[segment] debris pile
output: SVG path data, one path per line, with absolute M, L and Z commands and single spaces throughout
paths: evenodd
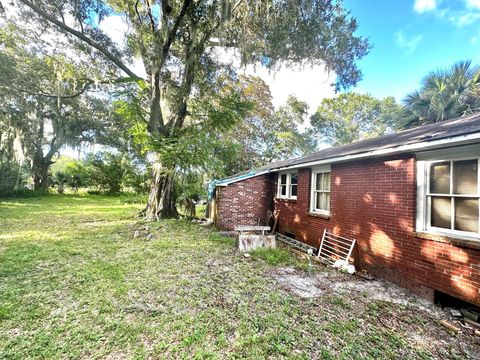
M 475 336 L 480 337 L 480 311 L 477 309 L 472 307 L 468 308 L 463 308 L 459 309 L 450 307 L 444 307 L 443 309 L 447 315 L 448 320 L 441 320 L 440 324 L 450 331 L 455 334 L 464 333 L 470 334 Z

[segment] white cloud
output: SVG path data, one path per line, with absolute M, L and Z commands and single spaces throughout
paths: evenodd
M 455 13 L 450 16 L 449 17 L 449 21 L 454 25 L 458 27 L 462 27 L 465 26 L 470 25 L 476 22 L 480 19 L 480 12 L 462 12 L 460 13 Z
M 473 36 L 472 38 L 471 36 L 470 42 L 472 45 L 476 45 L 478 42 L 478 38 L 477 36 Z
M 100 21 L 99 28 L 109 36 L 117 45 L 121 46 L 125 46 L 125 36 L 128 32 L 128 25 L 124 17 L 120 16 L 109 16 Z
M 437 4 L 436 0 L 415 0 L 414 3 L 414 11 L 420 13 L 422 13 L 434 10 L 437 6 Z M 474 1 L 476 0 L 471 0 Z
M 108 16 L 101 21 L 99 25 L 100 29 L 107 34 L 118 47 L 123 48 L 126 46 L 126 37 L 129 31 L 129 27 L 124 17 L 120 16 Z M 147 76 L 143 62 L 140 58 L 133 58 L 129 67 L 135 74 L 141 77 L 146 78 Z
M 394 40 L 397 45 L 401 48 L 405 50 L 406 50 L 406 54 L 410 54 L 413 53 L 418 46 L 421 41 L 423 37 L 421 34 L 416 35 L 410 37 L 404 34 L 404 32 L 400 30 L 394 33 Z
M 468 7 L 473 8 L 480 9 L 480 0 L 466 0 L 466 3 Z
M 330 85 L 335 81 L 335 74 L 331 72 L 327 72 L 324 66 L 317 65 L 312 67 L 308 66 L 289 68 L 283 68 L 274 73 L 270 72 L 265 68 L 261 67 L 254 68 L 253 66 L 248 66 L 245 72 L 246 74 L 258 76 L 268 84 L 270 88 L 273 100 L 273 104 L 276 108 L 285 104 L 289 95 L 295 95 L 299 100 L 306 101 L 309 106 L 309 113 L 313 115 L 323 98 L 331 97 L 335 96 L 334 88 Z
M 441 2 L 437 0 L 436 7 L 430 11 L 439 19 L 447 21 L 451 24 L 457 27 L 464 27 L 476 23 L 480 21 L 480 0 L 464 0 L 453 2 Z M 440 4 L 444 4 L 444 7 L 440 6 Z
M 289 95 L 295 95 L 299 100 L 307 102 L 309 106 L 309 115 L 313 114 L 324 98 L 335 97 L 334 87 L 330 85 L 335 82 L 336 75 L 332 72 L 328 72 L 323 65 L 309 66 L 283 67 L 276 71 L 271 71 L 260 65 L 250 65 L 245 68 L 240 67 L 240 58 L 233 49 L 226 49 L 216 48 L 215 51 L 219 61 L 230 64 L 240 72 L 246 75 L 258 76 L 269 86 L 272 97 L 273 106 L 277 108 L 285 104 Z

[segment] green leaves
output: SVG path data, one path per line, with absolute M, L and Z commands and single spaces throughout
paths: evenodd
M 32 163 L 31 172 L 34 178 L 47 177 L 49 165 L 53 163 L 57 153 L 64 145 L 79 146 L 87 142 L 92 142 L 103 127 L 104 120 L 108 115 L 108 104 L 106 100 L 90 91 L 95 80 L 88 77 L 89 69 L 80 62 L 67 58 L 62 52 L 49 54 L 48 51 L 38 50 L 43 47 L 48 48 L 49 44 L 42 41 L 35 43 L 31 41 L 36 39 L 11 23 L 0 31 L 0 42 L 3 50 L 0 54 L 0 71 L 7 76 L 0 77 L 0 94 L 4 100 L 0 104 L 0 123 L 16 132 L 25 156 Z M 48 180 L 44 178 L 41 183 L 46 184 Z
M 344 89 L 356 84 L 361 78 L 361 72 L 356 65 L 356 61 L 368 53 L 370 46 L 367 40 L 359 36 L 355 35 L 358 25 L 354 18 L 336 2 L 320 0 L 303 0 L 299 1 L 281 0 L 282 1 L 242 2 L 236 7 L 232 20 L 226 28 L 224 42 L 236 44 L 242 55 L 242 63 L 260 62 L 273 70 L 282 64 L 320 64 L 325 65 L 327 69 L 335 72 L 337 76 L 335 86 L 337 90 Z
M 323 141 L 335 146 L 347 144 L 367 138 L 379 136 L 393 130 L 395 126 L 395 122 L 401 110 L 400 106 L 395 102 L 394 98 L 390 97 L 380 100 L 366 94 L 350 93 L 343 93 L 337 97 L 324 99 L 314 115 L 311 118 L 312 127 L 320 134 L 324 137 Z
M 403 128 L 408 128 L 430 123 L 442 121 L 476 112 L 480 110 L 480 67 L 472 65 L 470 61 L 460 61 L 452 66 L 450 69 L 442 69 L 430 72 L 422 81 L 420 90 L 412 92 L 405 97 L 404 102 L 404 110 L 398 125 Z
M 293 97 L 289 97 L 287 103 L 278 110 L 273 109 L 271 94 L 267 84 L 257 77 L 249 76 L 242 76 L 225 84 L 224 88 L 239 93 L 242 99 L 251 103 L 251 108 L 244 116 L 241 122 L 233 129 L 217 136 L 224 145 L 218 156 L 221 157 L 224 164 L 224 170 L 217 177 L 228 175 L 254 167 L 262 166 L 270 162 L 302 155 L 315 150 L 316 142 L 311 131 L 300 131 L 304 124 L 308 110 L 307 104 Z

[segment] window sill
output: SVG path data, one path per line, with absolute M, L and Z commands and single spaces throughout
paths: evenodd
M 418 238 L 430 240 L 443 243 L 446 243 L 462 247 L 470 248 L 475 249 L 480 249 L 480 240 L 472 237 L 464 236 L 448 236 L 434 233 L 424 232 L 414 232 L 414 236 Z
M 313 212 L 310 211 L 309 213 L 308 211 L 308 215 L 314 217 L 322 218 L 323 219 L 328 219 L 326 220 L 330 219 L 330 215 L 329 214 L 325 214 Z
M 274 198 L 277 200 L 291 202 L 296 202 L 297 200 L 297 198 L 289 198 L 279 197 Z

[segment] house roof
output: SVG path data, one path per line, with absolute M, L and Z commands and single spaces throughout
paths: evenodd
M 409 152 L 412 147 L 407 145 L 422 144 L 428 145 L 443 139 L 448 139 L 469 134 L 480 133 L 480 113 L 474 114 L 432 124 L 426 125 L 379 137 L 356 142 L 343 146 L 327 148 L 314 153 L 293 159 L 276 162 L 226 178 L 221 182 L 225 185 L 250 177 L 257 176 L 264 173 L 290 167 L 300 167 L 297 165 L 307 164 L 335 159 L 337 161 L 345 160 L 356 155 L 373 153 L 374 151 L 389 150 L 401 152 Z

